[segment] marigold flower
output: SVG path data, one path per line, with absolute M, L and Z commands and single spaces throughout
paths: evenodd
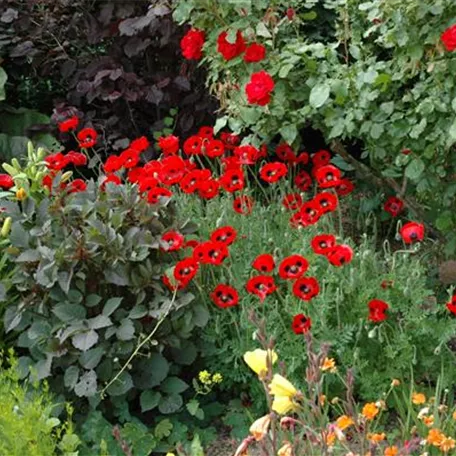
M 434 424 L 434 416 L 432 415 L 428 416 L 423 416 L 422 419 L 423 423 L 428 427 L 432 427 Z
M 324 360 L 322 365 L 321 368 L 322 371 L 329 371 L 332 373 L 336 372 L 337 370 L 336 363 L 334 359 L 335 358 L 327 358 L 327 356 Z
M 430 429 L 428 435 L 426 439 L 427 443 L 434 446 L 439 447 L 442 443 L 445 438 L 445 435 L 438 429 Z
M 278 357 L 274 350 L 267 350 L 257 349 L 255 350 L 246 352 L 243 357 L 247 365 L 258 375 L 266 372 L 268 367 L 268 361 L 269 359 L 272 365 L 277 361 Z
M 425 403 L 426 401 L 426 396 L 422 393 L 413 393 L 412 398 L 412 403 L 416 405 L 420 405 Z
M 375 403 L 369 403 L 365 404 L 362 410 L 362 415 L 368 420 L 373 420 L 377 414 L 378 414 L 379 410 Z
M 443 436 L 443 439 L 440 445 L 440 450 L 446 453 L 455 448 L 456 444 L 456 441 L 452 438 Z
M 396 446 L 390 446 L 392 447 L 388 447 L 385 449 L 384 456 L 394 456 L 398 455 L 399 451 L 398 447 Z
M 283 446 L 278 450 L 277 456 L 292 456 L 293 454 L 293 448 L 290 442 L 285 442 Z
M 385 440 L 386 436 L 385 433 L 369 433 L 367 436 L 371 443 L 376 444 L 377 444 L 382 441 Z
M 344 430 L 354 424 L 354 420 L 350 417 L 346 415 L 343 415 L 336 420 L 336 425 L 340 430 Z
M 281 396 L 277 395 L 276 397 L 275 395 L 272 405 L 272 410 L 281 415 L 284 415 L 292 411 L 295 411 L 297 407 L 295 403 L 287 396 Z
M 297 392 L 296 388 L 286 378 L 276 373 L 273 377 L 272 381 L 269 386 L 270 393 L 273 395 L 282 396 L 287 396 L 291 398 L 295 396 Z
M 260 441 L 261 440 L 265 437 L 268 432 L 271 420 L 271 418 L 269 414 L 268 414 L 256 420 L 250 427 L 249 431 L 255 439 L 256 441 Z

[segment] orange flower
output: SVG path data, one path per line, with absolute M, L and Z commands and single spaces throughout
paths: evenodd
M 256 420 L 251 426 L 249 430 L 252 435 L 255 439 L 257 441 L 259 441 L 263 439 L 268 432 L 271 420 L 271 418 L 269 414 L 268 414 Z
M 369 433 L 367 436 L 367 437 L 370 441 L 373 444 L 377 444 L 385 439 L 386 437 L 385 433 Z
M 400 380 L 396 379 L 393 379 L 391 385 L 391 387 L 395 387 L 400 386 L 401 383 Z
M 455 410 L 452 415 L 452 417 L 455 421 L 456 419 L 456 410 Z
M 344 430 L 350 426 L 354 424 L 354 422 L 352 418 L 346 415 L 343 415 L 337 419 L 336 423 L 337 427 L 341 430 Z
M 332 358 L 327 358 L 327 356 L 324 360 L 322 365 L 321 368 L 322 371 L 328 371 L 332 373 L 336 372 L 337 370 L 336 364 L 334 359 Z
M 412 398 L 412 400 L 413 404 L 418 405 L 424 404 L 426 401 L 426 396 L 422 393 L 413 393 Z
M 422 419 L 423 423 L 428 427 L 432 427 L 434 423 L 434 419 L 433 415 L 429 415 L 431 416 L 423 416 Z
M 377 414 L 378 414 L 379 410 L 375 403 L 369 403 L 365 404 L 362 410 L 362 415 L 368 420 L 373 420 Z
M 324 406 L 325 402 L 326 404 L 327 396 L 323 394 L 322 394 L 319 397 L 319 402 L 321 406 Z
M 440 446 L 445 438 L 444 434 L 438 429 L 431 429 L 428 434 L 427 439 L 426 439 L 428 444 L 438 447 Z
M 440 445 L 440 450 L 446 453 L 455 448 L 456 446 L 456 441 L 450 437 L 446 437 L 444 435 L 442 441 Z
M 392 446 L 385 449 L 384 456 L 395 456 L 398 454 L 399 450 L 397 446 Z
M 326 437 L 326 444 L 331 447 L 332 446 L 334 446 L 336 439 L 336 434 L 334 432 L 330 432 Z

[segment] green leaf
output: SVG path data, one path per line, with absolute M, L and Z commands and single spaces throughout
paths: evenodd
M 0 67 L 0 101 L 1 101 L 5 100 L 6 96 L 5 89 L 5 85 L 8 77 L 7 74 L 4 70 L 4 69 Z
M 262 37 L 267 38 L 271 38 L 272 36 L 270 32 L 267 28 L 264 22 L 261 21 L 257 24 L 256 29 L 256 35 Z
M 193 439 L 192 443 L 191 444 L 191 452 L 192 456 L 205 456 L 204 454 L 204 450 L 201 443 L 200 438 L 198 434 L 196 434 Z
M 192 307 L 193 313 L 193 321 L 196 326 L 201 327 L 205 327 L 209 319 L 210 315 L 208 310 L 205 306 L 201 305 L 196 305 Z
M 64 385 L 71 390 L 76 386 L 79 376 L 79 369 L 77 366 L 73 365 L 65 369 L 64 380 Z
M 108 394 L 111 396 L 119 396 L 124 394 L 128 392 L 133 386 L 133 381 L 131 375 L 127 372 L 124 371 L 118 378 L 107 390 Z
M 86 310 L 82 305 L 76 304 L 63 303 L 55 306 L 52 311 L 57 318 L 66 323 L 74 322 L 79 321 L 85 319 L 86 315 Z
M 9 237 L 11 244 L 15 247 L 29 249 L 29 234 L 24 228 L 21 223 L 17 221 L 12 224 L 11 231 Z
M 176 413 L 183 405 L 183 400 L 181 395 L 177 394 L 172 394 L 161 398 L 159 405 L 159 411 L 164 414 L 169 414 Z
M 94 348 L 83 353 L 80 357 L 79 362 L 84 368 L 89 370 L 94 369 L 98 365 L 102 358 L 105 352 L 105 347 L 98 347 Z
M 217 119 L 214 126 L 214 135 L 215 135 L 226 126 L 228 121 L 228 117 L 226 116 L 224 116 Z
M 299 15 L 300 18 L 305 21 L 310 21 L 314 20 L 318 17 L 317 12 L 313 11 L 309 11 L 309 12 L 302 14 Z
M 280 133 L 285 141 L 289 144 L 291 144 L 296 138 L 298 134 L 298 131 L 296 125 L 292 124 L 291 125 L 287 125 L 283 126 L 280 130 Z
M 98 335 L 95 330 L 90 330 L 85 332 L 77 334 L 72 337 L 72 342 L 75 347 L 82 351 L 86 351 L 90 349 L 94 345 L 98 342 Z
M 116 330 L 117 338 L 120 340 L 126 341 L 134 338 L 135 328 L 133 323 L 130 319 L 126 318 L 124 318 L 121 323 L 120 327 Z
M 180 1 L 174 10 L 172 15 L 174 20 L 179 24 L 184 24 L 182 23 L 187 22 L 190 17 L 190 14 L 194 8 L 194 5 L 189 1 Z
M 318 84 L 311 89 L 309 101 L 310 105 L 314 108 L 319 108 L 325 104 L 328 99 L 330 95 L 330 88 L 328 84 L 324 83 L 322 84 Z
M 169 419 L 164 419 L 159 422 L 156 426 L 154 430 L 154 435 L 160 440 L 170 436 L 173 429 L 173 425 Z
M 189 413 L 197 418 L 201 420 L 203 420 L 205 415 L 203 410 L 200 407 L 199 401 L 195 399 L 191 399 L 186 405 L 186 407 Z
M 294 65 L 289 63 L 284 65 L 280 68 L 280 69 L 278 74 L 280 78 L 286 78 L 291 70 L 293 69 Z
M 119 306 L 121 303 L 123 299 L 123 297 L 113 297 L 115 298 L 110 298 L 105 304 L 102 311 L 102 314 L 106 316 L 110 316 Z
M 161 396 L 160 392 L 149 390 L 145 391 L 143 391 L 140 396 L 140 400 L 141 410 L 143 412 L 149 411 L 158 406 L 159 402 L 160 402 Z
M 95 317 L 88 320 L 87 319 L 87 324 L 90 329 L 99 329 L 111 326 L 113 324 L 110 318 L 104 315 L 99 315 Z
M 175 394 L 181 393 L 183 392 L 189 388 L 188 384 L 177 377 L 169 377 L 164 380 L 164 381 L 160 386 L 161 391 L 166 392 L 164 393 Z
M 79 397 L 90 397 L 95 395 L 97 391 L 97 376 L 94 370 L 90 370 L 83 375 L 80 379 L 80 381 L 76 384 L 74 389 L 75 393 Z
M 15 260 L 15 261 L 19 263 L 22 262 L 34 262 L 39 261 L 41 257 L 40 253 L 36 250 L 32 249 L 27 249 L 18 256 Z
M 451 140 L 451 144 L 454 144 L 452 143 L 456 142 L 456 118 L 455 118 L 449 130 L 449 135 Z
M 171 351 L 173 358 L 178 364 L 185 365 L 192 365 L 195 360 L 197 356 L 197 348 L 192 342 L 186 341 L 184 346 L 177 348 L 173 348 Z
M 423 161 L 419 158 L 414 158 L 408 165 L 405 170 L 405 176 L 410 179 L 415 181 L 416 180 L 420 177 L 425 169 L 425 165 Z

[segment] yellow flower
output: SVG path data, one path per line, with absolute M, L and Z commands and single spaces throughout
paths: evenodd
M 352 418 L 346 415 L 343 415 L 337 419 L 336 422 L 337 427 L 341 430 L 344 430 L 350 426 L 351 426 L 355 423 L 354 422 Z
M 16 191 L 16 197 L 18 201 L 22 201 L 26 199 L 27 197 L 27 193 L 25 189 L 23 188 L 21 188 Z
M 277 456 L 292 456 L 292 452 L 293 450 L 292 446 L 290 442 L 285 442 L 283 446 L 278 450 Z
M 452 438 L 443 436 L 442 442 L 441 442 L 440 446 L 440 450 L 446 453 L 455 448 L 456 445 L 456 441 Z
M 399 451 L 398 447 L 396 446 L 390 446 L 392 447 L 388 447 L 385 449 L 384 456 L 394 456 L 398 455 Z
M 377 414 L 378 414 L 379 410 L 375 403 L 369 403 L 365 404 L 362 410 L 362 415 L 368 420 L 373 420 Z
M 433 415 L 429 415 L 431 416 L 423 416 L 422 420 L 424 424 L 428 427 L 432 427 L 434 423 L 434 419 Z
M 373 444 L 377 444 L 385 439 L 386 437 L 385 433 L 369 433 L 367 436 L 367 437 Z
M 452 415 L 453 420 L 456 420 L 456 410 L 455 410 Z
M 288 396 L 275 396 L 272 405 L 272 410 L 276 412 L 281 415 L 284 415 L 291 411 L 295 411 L 297 407 Z
M 422 393 L 413 393 L 412 398 L 412 403 L 416 405 L 420 405 L 425 403 L 426 401 L 426 396 Z
M 400 386 L 401 383 L 400 380 L 396 379 L 393 379 L 391 385 L 391 387 L 395 387 Z
M 326 437 L 326 444 L 331 447 L 332 446 L 334 446 L 336 439 L 336 434 L 334 432 L 330 432 Z
M 205 385 L 209 385 L 212 383 L 211 378 L 211 374 L 206 370 L 199 372 L 198 377 L 201 383 Z
M 259 441 L 263 439 L 267 433 L 269 429 L 271 418 L 269 414 L 258 419 L 251 425 L 249 430 L 252 435 L 255 439 L 257 441 Z
M 215 373 L 212 377 L 212 382 L 216 383 L 217 384 L 221 383 L 223 380 L 223 376 L 219 373 Z
M 269 386 L 270 392 L 272 395 L 293 397 L 297 394 L 297 390 L 289 381 L 279 374 L 274 374 L 272 381 Z
M 267 362 L 270 358 L 272 366 L 276 362 L 278 358 L 276 353 L 272 350 L 268 350 L 256 349 L 257 350 L 246 352 L 244 355 L 244 360 L 251 369 L 258 375 L 260 375 L 267 372 Z
M 323 371 L 328 371 L 332 373 L 336 372 L 337 370 L 336 364 L 334 359 L 332 358 L 328 358 L 326 357 L 322 364 L 321 369 Z
M 175 456 L 175 454 L 173 453 L 169 453 L 169 452 L 165 455 L 168 456 Z
M 428 444 L 438 447 L 440 446 L 442 442 L 445 438 L 444 434 L 438 429 L 430 429 L 426 440 Z

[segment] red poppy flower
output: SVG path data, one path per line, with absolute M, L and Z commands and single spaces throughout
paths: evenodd
M 87 158 L 85 154 L 73 151 L 69 151 L 65 156 L 69 164 L 70 163 L 71 163 L 76 166 L 83 166 L 87 164 Z
M 231 133 L 226 132 L 222 132 L 220 135 L 221 140 L 222 140 L 225 145 L 226 149 L 231 150 L 235 148 L 239 143 L 240 142 L 240 138 L 238 135 Z
M 10 175 L 6 174 L 0 174 L 0 188 L 7 190 L 14 186 L 14 181 L 12 177 Z
M 298 193 L 292 193 L 284 196 L 282 203 L 285 208 L 293 211 L 298 209 L 302 206 L 303 202 L 301 195 Z
M 259 72 L 251 74 L 250 82 L 246 84 L 245 89 L 246 94 L 247 98 L 249 104 L 255 104 L 261 106 L 265 106 L 270 102 L 271 98 L 271 93 L 274 89 L 275 84 L 273 79 L 268 73 L 263 70 Z
M 75 179 L 67 185 L 66 189 L 68 193 L 73 193 L 82 192 L 86 190 L 87 186 L 86 182 L 84 180 L 80 179 Z
M 368 302 L 369 314 L 368 319 L 374 322 L 379 322 L 384 321 L 387 317 L 386 312 L 389 308 L 388 304 L 381 300 L 375 299 Z
M 252 43 L 247 47 L 243 58 L 245 62 L 250 63 L 258 62 L 264 59 L 266 54 L 266 50 L 264 46 L 260 44 L 254 43 Z
M 263 166 L 260 170 L 260 175 L 261 179 L 268 183 L 275 183 L 287 174 L 288 170 L 287 166 L 283 163 L 279 162 L 272 162 L 274 163 L 269 163 Z
M 209 179 L 204 181 L 199 182 L 198 187 L 198 193 L 200 197 L 207 200 L 212 199 L 218 195 L 219 193 L 219 188 L 220 186 L 217 180 L 213 179 Z
M 273 293 L 277 288 L 274 281 L 274 277 L 263 275 L 259 275 L 261 276 L 256 276 L 251 278 L 247 281 L 246 288 L 249 293 L 257 295 L 262 303 L 265 300 L 266 296 Z
M 239 190 L 243 189 L 245 184 L 243 171 L 239 168 L 237 169 L 231 168 L 226 170 L 222 176 L 220 177 L 219 182 L 222 187 L 226 191 L 232 193 Z
M 254 202 L 253 199 L 248 196 L 244 195 L 238 197 L 233 200 L 233 207 L 234 211 L 242 215 L 249 215 L 252 211 Z
M 453 295 L 451 300 L 446 304 L 447 309 L 453 314 L 456 315 L 456 294 L 454 295 Z
M 337 207 L 338 202 L 337 198 L 334 194 L 327 192 L 323 192 L 316 195 L 313 201 L 317 204 L 322 214 L 334 211 Z
M 310 188 L 312 184 L 312 179 L 310 175 L 305 171 L 300 171 L 296 176 L 294 180 L 294 183 L 298 189 L 304 192 L 308 191 Z
M 184 248 L 191 248 L 193 249 L 197 247 L 200 243 L 199 241 L 195 239 L 191 239 L 191 240 L 186 241 L 184 245 Z
M 305 227 L 317 223 L 320 218 L 322 214 L 319 205 L 313 200 L 304 203 L 298 212 L 294 214 L 290 220 L 292 226 L 299 227 Z
M 206 263 L 209 261 L 205 261 L 205 257 L 206 253 L 207 245 L 209 241 L 205 241 L 207 242 L 197 242 L 195 246 L 193 248 L 192 257 L 199 263 Z
M 143 168 L 144 167 L 137 167 L 129 170 L 127 177 L 127 180 L 132 183 L 138 183 L 144 179 L 148 178 L 147 174 L 146 173 Z M 156 181 L 158 185 L 158 180 L 156 180 Z
M 321 167 L 325 165 L 330 164 L 329 163 L 331 159 L 331 153 L 326 150 L 319 150 L 319 151 L 315 153 L 312 157 L 312 162 L 315 167 Z
M 161 239 L 165 244 L 166 245 L 161 247 L 161 250 L 168 251 L 176 251 L 182 248 L 182 247 L 184 243 L 184 236 L 180 233 L 176 231 L 170 231 L 162 235 Z
M 176 155 L 179 150 L 179 138 L 173 135 L 169 135 L 165 137 L 160 137 L 158 141 L 158 146 L 162 151 L 165 156 L 172 155 Z
M 122 166 L 128 169 L 128 168 L 132 168 L 136 166 L 138 164 L 140 156 L 140 152 L 136 150 L 130 148 L 125 150 L 120 154 L 120 159 L 122 163 Z
M 275 262 L 273 256 L 269 254 L 260 254 L 252 263 L 252 267 L 260 272 L 264 273 L 268 273 L 273 271 L 275 267 Z
M 158 178 L 162 170 L 162 162 L 161 162 L 157 160 L 150 160 L 150 161 L 146 163 L 143 167 L 144 170 L 147 176 Z M 163 161 L 165 160 L 164 158 Z
M 97 132 L 92 128 L 85 128 L 81 130 L 80 130 L 77 135 L 77 139 L 79 140 L 79 146 L 82 148 L 88 148 L 92 147 L 96 144 L 97 136 Z
M 236 57 L 241 54 L 245 50 L 246 46 L 242 33 L 238 30 L 236 34 L 236 39 L 235 43 L 230 43 L 227 39 L 228 32 L 223 31 L 219 36 L 217 40 L 217 51 L 223 56 L 225 60 L 230 60 Z
M 103 191 L 108 183 L 111 183 L 115 185 L 120 185 L 122 182 L 119 176 L 115 175 L 116 174 L 111 174 L 108 176 L 106 176 L 102 183 L 100 187 Z
M 396 197 L 393 196 L 388 198 L 384 205 L 384 210 L 389 213 L 392 217 L 396 217 L 402 212 L 404 205 L 403 201 L 400 199 Z
M 186 282 L 188 282 L 197 274 L 199 267 L 198 263 L 192 258 L 190 257 L 182 260 L 177 263 L 174 269 L 173 275 L 176 280 Z
M 210 237 L 211 240 L 215 242 L 220 242 L 225 244 L 228 246 L 232 244 L 235 240 L 237 236 L 237 231 L 231 226 L 225 226 L 217 229 L 213 231 Z
M 313 238 L 311 242 L 311 246 L 314 252 L 319 255 L 327 255 L 336 245 L 336 239 L 334 235 L 326 234 L 321 234 L 323 235 L 318 235 Z
M 292 324 L 292 329 L 295 334 L 300 335 L 298 334 L 303 334 L 310 330 L 311 328 L 311 321 L 310 317 L 308 317 L 301 313 L 294 316 Z
M 202 48 L 204 44 L 205 40 L 205 32 L 195 28 L 192 28 L 187 32 L 181 40 L 180 43 L 182 54 L 186 59 L 190 60 L 192 59 L 197 60 L 201 59 L 202 55 Z
M 341 178 L 341 171 L 336 167 L 332 165 L 323 165 L 325 166 L 318 167 L 315 172 L 315 177 L 319 186 L 322 188 L 326 188 L 335 187 L 338 185 Z
M 161 162 L 161 168 L 158 174 L 158 178 L 164 185 L 168 186 L 179 183 L 184 177 L 186 172 L 184 160 L 180 157 L 175 155 L 171 155 L 164 158 Z
M 301 277 L 294 282 L 293 287 L 293 294 L 298 298 L 305 301 L 309 301 L 319 294 L 320 288 L 317 280 L 313 277 Z
M 67 166 L 69 162 L 66 156 L 65 156 L 61 153 L 55 153 L 45 157 L 44 160 L 46 163 L 47 168 L 51 170 L 57 170 L 55 171 L 61 170 L 66 166 Z
M 216 286 L 216 287 L 210 296 L 215 305 L 220 308 L 227 308 L 232 307 L 238 305 L 239 301 L 239 296 L 237 290 L 229 285 L 220 284 Z
M 201 247 L 203 254 L 200 261 L 205 264 L 209 264 L 217 266 L 222 264 L 225 259 L 229 257 L 228 245 L 222 242 L 211 241 L 205 242 L 199 245 L 194 251 Z
M 353 249 L 349 246 L 344 244 L 342 245 L 336 245 L 333 249 L 328 252 L 327 257 L 330 263 L 336 267 L 340 267 L 351 262 L 353 258 Z
M 196 169 L 191 171 L 182 178 L 179 184 L 183 192 L 189 194 L 193 193 L 198 190 L 199 184 L 205 180 L 210 178 L 210 170 L 202 170 Z
M 223 164 L 223 170 L 226 171 L 229 169 L 241 169 L 242 164 L 241 163 L 239 157 L 235 156 L 232 156 L 228 157 L 223 157 L 221 160 Z
M 169 190 L 165 188 L 159 187 L 155 187 L 150 190 L 149 191 L 147 195 L 147 199 L 150 204 L 157 204 L 160 202 L 160 198 L 169 198 L 171 197 L 173 193 Z
M 214 127 L 210 126 L 201 126 L 197 134 L 197 136 L 201 137 L 201 138 L 209 140 L 213 139 L 214 133 Z
M 308 270 L 309 264 L 305 258 L 300 255 L 291 255 L 282 260 L 279 266 L 279 276 L 283 279 L 288 280 L 292 280 L 300 278 Z
M 218 157 L 223 155 L 225 150 L 225 146 L 223 142 L 219 140 L 212 139 L 207 142 L 204 147 L 205 147 L 205 155 L 210 158 L 213 158 Z
M 447 51 L 451 52 L 455 50 L 456 50 L 456 24 L 449 27 L 443 32 L 441 36 L 441 40 L 443 43 Z
M 76 129 L 79 123 L 79 119 L 77 116 L 73 116 L 63 121 L 58 124 L 59 131 L 62 132 L 68 132 L 68 131 Z
M 285 162 L 293 163 L 296 159 L 296 156 L 291 146 L 287 143 L 283 142 L 276 147 L 276 154 L 279 159 Z
M 259 155 L 259 150 L 253 146 L 249 145 L 243 145 L 235 148 L 233 152 L 238 159 L 238 163 L 242 165 L 250 165 L 256 163 L 258 159 Z
M 406 244 L 410 244 L 416 242 L 424 240 L 424 234 L 425 230 L 423 224 L 415 222 L 410 222 L 401 227 L 400 234 L 403 240 Z
M 355 187 L 354 184 L 348 179 L 344 178 L 339 180 L 338 184 L 335 188 L 336 192 L 339 196 L 345 196 L 353 192 L 353 191 Z
M 155 177 L 147 176 L 143 176 L 139 181 L 139 192 L 142 193 L 149 191 L 152 189 L 156 188 L 158 186 L 159 182 Z
M 150 143 L 148 139 L 144 136 L 143 136 L 134 140 L 130 143 L 129 148 L 130 149 L 136 150 L 138 152 L 142 152 L 146 150 L 150 145 Z
M 107 173 L 112 173 L 117 171 L 121 169 L 122 167 L 123 161 L 118 156 L 114 155 L 110 155 L 106 160 L 103 166 L 104 171 Z
M 186 139 L 183 146 L 183 150 L 185 154 L 190 155 L 201 155 L 202 151 L 203 139 L 200 137 L 195 135 Z
M 293 162 L 296 164 L 300 164 L 305 165 L 309 162 L 309 154 L 306 152 L 302 152 L 295 158 L 297 159 Z

